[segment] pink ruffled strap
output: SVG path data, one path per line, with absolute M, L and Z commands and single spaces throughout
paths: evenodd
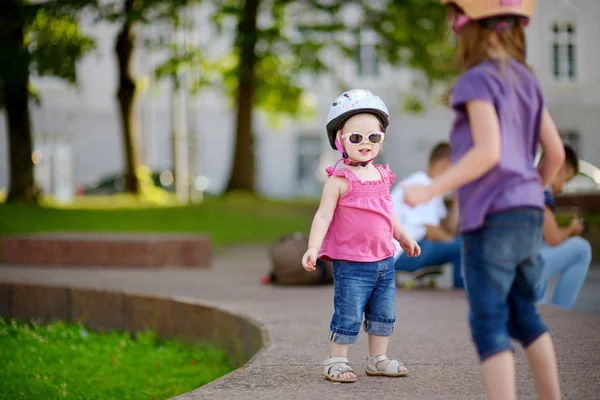
M 328 176 L 329 177 L 335 174 L 337 176 L 343 176 L 341 175 L 336 174 L 336 169 L 337 165 L 343 160 L 342 158 L 338 160 L 334 165 L 327 168 L 326 167 L 326 172 Z
M 335 167 L 331 166 L 326 169 L 328 176 L 334 176 L 343 177 L 347 179 L 348 180 L 354 180 L 355 178 L 354 174 L 349 170 L 347 168 L 337 169 L 332 169 Z
M 389 166 L 389 164 L 386 164 L 385 167 L 383 165 L 377 164 L 376 166 L 380 172 L 382 176 L 383 180 L 387 181 L 391 186 L 394 183 L 395 179 L 395 175 L 392 171 Z
M 340 177 L 344 177 L 348 180 L 354 180 L 355 176 L 353 172 L 346 168 L 336 169 L 337 165 L 342 161 L 343 161 L 343 158 L 340 158 L 334 165 L 327 168 L 326 167 L 326 172 L 329 177 L 334 175 Z

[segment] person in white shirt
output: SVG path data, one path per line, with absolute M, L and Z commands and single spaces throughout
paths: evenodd
M 427 171 L 416 172 L 397 184 L 391 193 L 395 214 L 410 236 L 417 241 L 421 249 L 421 257 L 411 258 L 405 255 L 398 243 L 396 243 L 395 264 L 395 270 L 418 274 L 421 269 L 453 263 L 453 285 L 456 289 L 464 287 L 461 275 L 461 252 L 462 240 L 460 236 L 455 236 L 457 226 L 458 208 L 455 201 L 449 214 L 442 196 L 434 197 L 430 202 L 411 208 L 403 202 L 403 185 L 410 184 L 419 184 L 426 185 L 430 184 L 431 180 L 447 169 L 451 165 L 450 154 L 450 145 L 444 141 L 434 146 L 429 157 L 429 163 Z

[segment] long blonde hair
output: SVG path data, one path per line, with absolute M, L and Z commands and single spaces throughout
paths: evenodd
M 490 54 L 491 36 L 496 33 L 499 44 L 507 55 L 530 69 L 526 62 L 526 42 L 524 30 L 525 26 L 524 20 L 519 20 L 516 26 L 505 31 L 499 32 L 483 27 L 478 21 L 471 21 L 464 26 L 460 31 L 458 35 L 458 43 L 454 61 L 455 68 L 461 73 L 485 61 L 493 59 Z M 442 96 L 441 100 L 444 105 L 451 106 L 451 97 L 454 84 L 452 84 Z

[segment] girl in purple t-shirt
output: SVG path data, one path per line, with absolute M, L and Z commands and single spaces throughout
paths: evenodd
M 463 236 L 463 273 L 469 305 L 469 320 L 473 339 L 482 364 L 487 396 L 494 399 L 512 399 L 516 397 L 515 370 L 511 338 L 520 342 L 526 350 L 541 399 L 558 399 L 560 395 L 554 348 L 546 327 L 535 309 L 536 295 L 535 286 L 539 280 L 542 269 L 538 253 L 542 242 L 543 189 L 562 165 L 564 150 L 558 132 L 544 105 L 539 84 L 525 63 L 525 27 L 535 8 L 535 0 L 441 0 L 448 6 L 450 19 L 458 38 L 457 59 L 463 72 L 449 92 L 447 98 L 448 105 L 455 111 L 451 140 L 453 166 L 427 186 L 407 185 L 404 194 L 406 203 L 412 206 L 427 202 L 433 197 L 458 188 L 460 216 L 459 228 Z M 534 166 L 535 152 L 540 142 L 546 156 L 538 173 Z
M 355 343 L 362 325 L 369 338 L 369 353 L 367 357 L 365 371 L 367 375 L 397 377 L 407 375 L 408 371 L 401 362 L 388 359 L 386 355 L 387 345 L 395 324 L 395 299 L 396 291 L 393 255 L 395 251 L 394 239 L 398 240 L 408 256 L 417 256 L 421 253 L 418 244 L 407 235 L 394 214 L 390 190 L 395 177 L 390 168 L 371 164 L 381 149 L 389 119 L 387 107 L 379 97 L 366 90 L 351 90 L 340 95 L 331 106 L 326 127 L 330 145 L 342 153 L 343 167 L 336 170 L 337 164 L 327 169 L 329 177 L 324 186 L 320 204 L 312 224 L 307 250 L 301 262 L 306 270 L 314 271 L 317 258 L 333 261 L 334 289 L 334 313 L 330 326 L 330 356 L 325 360 L 323 374 L 328 379 L 335 382 L 356 382 L 356 375 L 349 364 L 347 353 L 349 345 Z

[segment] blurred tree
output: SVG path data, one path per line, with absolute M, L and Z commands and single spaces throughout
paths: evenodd
M 364 12 L 361 24 L 374 31 L 378 39 L 377 48 L 379 54 L 392 65 L 406 67 L 416 72 L 413 83 L 415 95 L 409 95 L 405 97 L 404 108 L 410 112 L 420 112 L 424 107 L 424 100 L 435 83 L 444 82 L 454 74 L 453 67 L 450 62 L 453 55 L 453 48 L 450 42 L 452 36 L 448 36 L 448 29 L 446 9 L 438 0 L 392 0 L 377 2 L 371 2 L 367 0 L 359 1 Z
M 332 39 L 334 34 L 345 29 L 344 24 L 338 21 L 337 16 L 344 2 L 321 0 L 301 1 L 279 0 L 229 0 L 224 2 L 215 1 L 217 12 L 212 16 L 218 30 L 222 30 L 227 19 L 234 19 L 236 28 L 233 52 L 224 58 L 221 65 L 211 69 L 218 70 L 226 90 L 235 103 L 236 112 L 235 131 L 235 146 L 233 164 L 226 192 L 240 190 L 253 193 L 255 189 L 255 164 L 252 121 L 252 114 L 255 109 L 265 111 L 269 117 L 284 115 L 295 117 L 310 111 L 309 103 L 305 97 L 298 79 L 304 71 L 319 73 L 327 70 L 320 53 Z
M 140 188 L 139 180 L 135 172 L 139 162 L 139 135 L 137 131 L 134 115 L 138 83 L 133 71 L 133 56 L 138 43 L 137 32 L 140 26 L 164 22 L 173 26 L 177 26 L 180 18 L 180 12 L 188 6 L 195 3 L 200 3 L 200 0 L 114 0 L 110 1 L 88 0 L 80 0 L 93 6 L 97 14 L 97 20 L 120 24 L 120 29 L 115 39 L 115 52 L 117 57 L 118 71 L 118 80 L 117 99 L 120 112 L 125 162 L 125 190 L 134 194 L 139 194 Z M 174 61 L 168 64 L 173 66 Z M 163 70 L 167 69 L 163 65 Z
M 0 107 L 4 108 L 7 120 L 10 179 L 7 202 L 18 202 L 37 203 L 40 191 L 34 180 L 34 166 L 32 158 L 33 144 L 30 119 L 29 100 L 32 95 L 36 98 L 30 83 L 30 74 L 58 77 L 72 84 L 77 81 L 76 64 L 94 45 L 93 40 L 79 31 L 75 14 L 82 9 L 79 1 L 57 0 L 40 1 L 33 3 L 23 0 L 4 0 L 0 9 Z
M 306 112 L 309 103 L 305 97 L 299 79 L 303 72 L 322 73 L 336 63 L 326 58 L 332 53 L 323 50 L 338 49 L 344 56 L 354 59 L 361 27 L 370 28 L 378 37 L 377 51 L 382 58 L 392 64 L 411 68 L 423 74 L 414 83 L 424 89 L 429 88 L 437 81 L 445 79 L 449 72 L 440 67 L 448 60 L 449 48 L 446 38 L 445 10 L 439 3 L 428 0 L 384 0 L 376 2 L 365 0 L 213 0 L 216 8 L 213 20 L 219 30 L 224 29 L 225 21 L 234 19 L 235 33 L 234 52 L 223 59 L 221 64 L 212 68 L 218 71 L 230 96 L 235 102 L 236 112 L 234 160 L 226 192 L 239 190 L 255 192 L 255 163 L 252 124 L 252 114 L 255 109 L 266 111 L 269 115 L 280 114 L 296 117 Z M 405 102 L 413 111 L 423 108 L 416 96 Z M 348 8 L 353 8 L 353 24 L 347 17 Z

